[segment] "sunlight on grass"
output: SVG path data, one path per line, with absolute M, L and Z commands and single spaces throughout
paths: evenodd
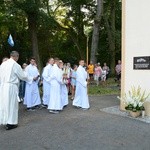
M 101 83 L 99 86 L 93 85 L 89 85 L 88 88 L 88 94 L 91 95 L 111 95 L 115 94 L 116 95 L 120 95 L 120 92 L 119 87 L 118 87 L 116 82 L 114 82 L 114 79 L 110 78 L 112 79 L 108 79 L 106 87 L 105 85 L 104 87 Z

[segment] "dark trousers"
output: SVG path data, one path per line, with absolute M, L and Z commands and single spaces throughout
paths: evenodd
M 26 82 L 21 80 L 20 82 L 19 91 L 19 98 L 22 98 L 23 99 L 25 95 L 25 90 Z

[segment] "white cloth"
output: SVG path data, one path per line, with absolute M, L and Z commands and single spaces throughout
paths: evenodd
M 75 97 L 73 101 L 73 105 L 78 107 L 85 108 L 86 108 L 86 109 L 90 107 L 89 105 L 89 101 L 87 93 L 87 80 L 86 82 L 87 77 L 87 73 L 83 67 L 81 66 L 79 66 L 76 72 L 76 86 Z
M 51 85 L 50 92 L 50 97 L 48 107 L 48 109 L 53 110 L 62 110 L 61 94 L 60 85 L 62 82 L 62 80 L 60 70 L 57 65 L 58 64 L 54 64 L 52 68 L 52 69 L 50 77 L 50 87 Z
M 64 70 L 60 69 L 60 73 L 62 78 L 62 84 L 60 86 L 61 90 L 60 88 L 61 92 L 61 95 L 62 107 L 66 106 L 66 104 L 67 106 L 69 102 L 68 101 L 68 91 L 66 85 L 68 83 L 67 80 L 63 79 L 63 71 Z
M 18 88 L 20 80 L 27 80 L 27 74 L 24 73 L 20 65 L 12 59 L 11 58 L 4 62 L 3 62 L 0 68 L 0 83 L 1 81 L 0 90 L 0 124 L 4 124 L 2 125 L 9 124 L 18 124 L 18 94 L 19 88 Z
M 1 69 L 1 64 L 0 66 L 0 71 Z M 0 84 L 1 86 L 1 82 L 0 80 Z M 1 71 L 0 73 L 1 75 Z
M 35 81 L 33 80 L 29 82 L 26 82 L 26 87 L 25 91 L 24 104 L 27 105 L 27 108 L 33 107 L 37 105 L 40 105 L 41 104 L 40 93 L 39 95 L 38 82 L 40 80 Z M 30 65 L 27 66 L 25 70 L 27 72 L 28 76 L 32 77 L 33 78 L 37 77 L 39 74 L 39 72 L 36 66 L 30 64 Z
M 62 105 L 63 107 L 67 105 L 68 105 L 69 101 L 68 103 L 68 92 L 67 88 L 65 84 L 62 84 L 61 87 L 61 97 Z
M 43 103 L 44 105 L 48 105 L 50 97 L 50 78 L 52 66 L 53 65 L 49 64 L 44 68 L 42 76 L 43 78 L 43 99 L 42 97 Z
M 106 80 L 107 71 L 105 70 L 103 70 L 102 73 L 101 80 L 104 81 Z

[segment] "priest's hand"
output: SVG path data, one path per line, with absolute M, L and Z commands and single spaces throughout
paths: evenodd
M 40 76 L 39 74 L 36 78 L 37 81 Z
M 35 77 L 34 76 L 33 81 L 36 81 L 37 79 L 37 77 Z
M 34 81 L 38 80 L 38 78 L 39 76 L 33 78 Z

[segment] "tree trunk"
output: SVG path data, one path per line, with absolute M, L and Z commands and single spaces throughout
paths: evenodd
M 28 14 L 28 22 L 29 30 L 31 38 L 32 48 L 32 53 L 33 57 L 35 57 L 37 64 L 37 65 L 39 69 L 40 70 L 41 70 L 41 66 L 39 54 L 38 46 L 37 31 L 36 16 L 36 14 Z
M 116 4 L 115 0 L 111 2 L 111 9 L 110 16 L 111 14 L 110 21 L 110 25 L 107 17 L 108 16 L 104 16 L 105 24 L 107 32 L 109 45 L 109 49 L 111 57 L 111 62 L 110 66 L 111 70 L 111 74 L 115 74 L 115 54 L 116 56 L 115 47 L 115 31 L 116 33 L 115 24 L 115 2 Z
M 96 54 L 98 50 L 99 38 L 99 34 L 100 22 L 102 14 L 103 4 L 103 0 L 97 0 L 97 11 L 96 16 L 94 20 L 93 33 L 92 38 L 91 53 L 90 61 L 93 61 L 94 64 L 97 60 L 96 55 Z
M 112 44 L 111 48 L 112 46 L 111 55 L 111 66 L 110 66 L 112 71 L 110 72 L 113 74 L 115 74 L 115 63 L 116 49 L 116 45 L 115 47 L 116 43 L 115 36 L 116 32 L 115 23 L 115 12 L 116 4 L 116 0 L 114 0 L 113 2 L 112 0 L 112 5 L 111 9 L 112 15 L 111 16 L 112 30 L 112 34 L 113 40 Z

